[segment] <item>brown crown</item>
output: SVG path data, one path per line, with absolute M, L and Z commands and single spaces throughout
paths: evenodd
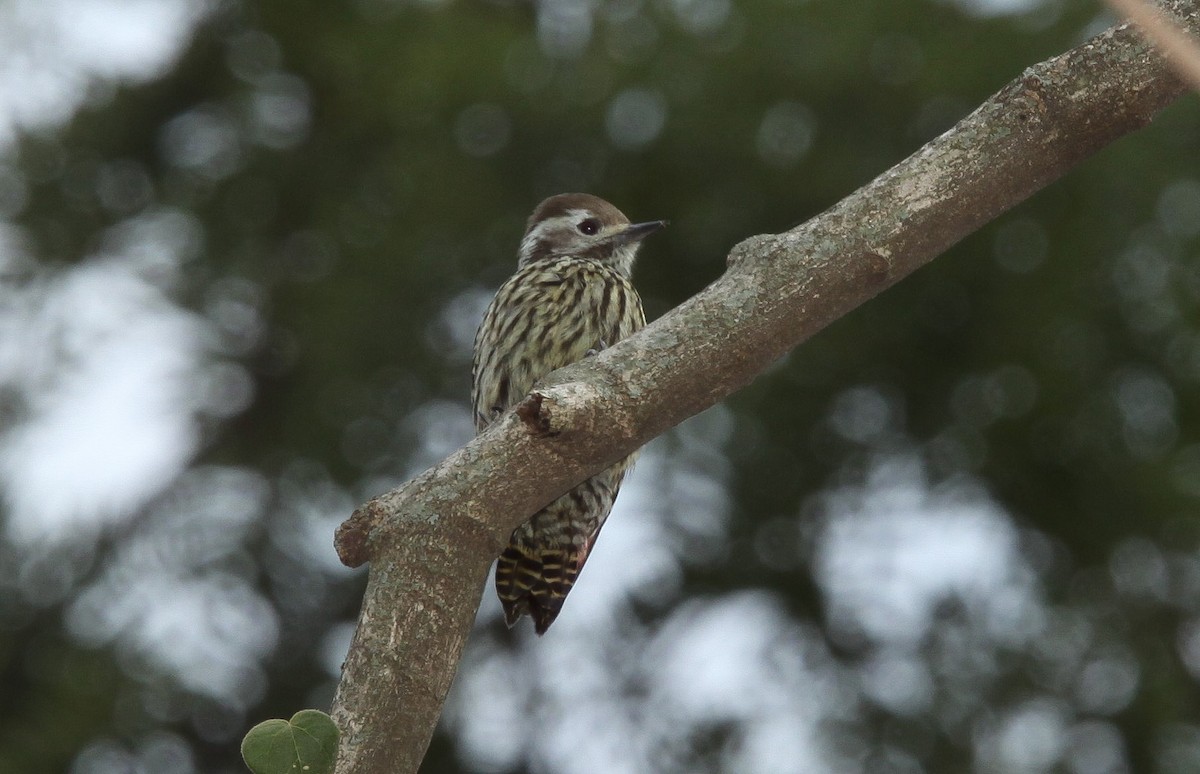
M 629 219 L 618 209 L 608 202 L 594 195 L 583 193 L 565 193 L 549 197 L 538 205 L 528 220 L 526 231 L 527 235 L 536 224 L 548 219 L 565 215 L 571 210 L 586 210 L 606 225 L 630 223 Z

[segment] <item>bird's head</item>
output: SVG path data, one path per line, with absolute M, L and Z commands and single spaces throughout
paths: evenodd
M 654 221 L 632 224 L 624 214 L 609 202 L 589 194 L 569 193 L 553 196 L 540 203 L 531 216 L 521 243 L 519 265 L 549 258 L 572 256 L 594 260 L 610 265 L 626 276 L 630 276 L 637 251 L 642 239 L 664 227 L 667 221 Z

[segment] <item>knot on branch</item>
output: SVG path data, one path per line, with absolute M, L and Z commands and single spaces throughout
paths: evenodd
M 374 530 L 384 520 L 386 513 L 381 503 L 373 499 L 354 511 L 350 518 L 340 524 L 335 533 L 335 547 L 342 563 L 351 568 L 357 568 L 370 560 L 370 538 Z
M 599 399 L 603 397 L 601 389 L 591 383 L 579 381 L 571 381 L 536 390 L 515 407 L 515 414 L 532 436 L 539 437 L 555 437 L 565 434 L 593 428 L 596 423 L 596 409 Z
M 1017 120 L 1022 124 L 1035 125 L 1040 124 L 1048 113 L 1045 84 L 1038 74 L 1029 69 L 1024 74 L 1019 83 L 1019 90 L 1014 94 L 1013 103 Z
M 889 251 L 885 248 L 880 248 L 867 251 L 860 256 L 860 262 L 861 272 L 867 287 L 887 287 L 892 276 L 894 262 Z
M 727 268 L 732 268 L 748 260 L 752 260 L 761 256 L 766 236 L 758 235 L 746 239 L 738 243 L 731 249 L 726 258 Z
M 540 392 L 533 392 L 517 405 L 515 412 L 531 434 L 537 437 L 544 437 L 558 435 L 552 428 L 551 419 L 553 400 L 547 401 L 545 396 Z

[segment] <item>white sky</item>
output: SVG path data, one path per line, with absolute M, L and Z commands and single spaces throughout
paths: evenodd
M 7 0 L 0 9 L 0 155 L 19 131 L 51 129 L 65 122 L 87 101 L 117 82 L 150 80 L 166 70 L 189 40 L 193 27 L 211 7 L 207 0 Z

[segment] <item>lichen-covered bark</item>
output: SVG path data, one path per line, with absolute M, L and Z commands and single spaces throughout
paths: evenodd
M 332 712 L 343 732 L 337 772 L 415 772 L 427 746 L 476 611 L 486 570 L 515 526 L 546 503 L 655 436 L 747 384 L 775 360 L 838 317 L 882 291 L 1112 141 L 1147 124 L 1155 113 L 1183 93 L 1183 88 L 1132 29 L 1122 26 L 1026 71 L 952 129 L 823 214 L 785 234 L 755 236 L 734 247 L 727 272 L 711 286 L 639 334 L 580 364 L 552 373 L 532 398 L 434 468 L 360 508 L 337 532 L 339 555 L 352 567 L 371 560 L 371 578 Z M 1200 28 L 1197 0 L 1178 0 L 1165 6 L 1195 35 Z

